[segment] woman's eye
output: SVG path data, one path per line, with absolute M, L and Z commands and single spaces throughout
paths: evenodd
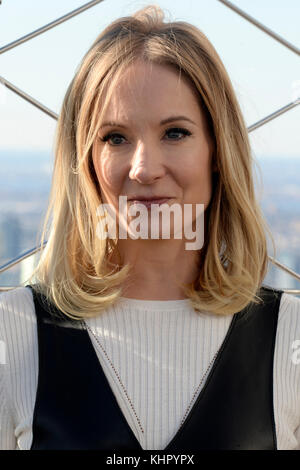
M 118 138 L 116 139 L 120 139 L 124 138 L 121 134 L 115 133 L 110 133 L 108 134 L 102 138 L 101 137 L 102 142 L 106 142 L 116 137 Z M 118 142 L 117 144 L 113 143 L 114 144 L 109 144 L 113 146 L 118 146 Z
M 167 130 L 165 134 L 169 136 L 173 136 L 177 134 L 177 138 L 172 138 L 167 140 L 181 140 L 187 136 L 191 135 L 191 132 L 186 129 L 182 128 L 171 128 Z M 101 140 L 103 142 L 108 142 L 112 146 L 120 146 L 121 143 L 120 140 L 125 139 L 121 134 L 117 133 L 108 133 L 108 134 L 104 136 Z M 182 134 L 184 137 L 178 139 L 178 134 Z
M 191 132 L 186 129 L 182 128 L 171 128 L 166 131 L 166 134 L 170 135 L 179 134 L 184 134 L 182 135 L 187 136 L 191 135 Z M 172 139 L 170 140 L 174 140 L 176 139 Z

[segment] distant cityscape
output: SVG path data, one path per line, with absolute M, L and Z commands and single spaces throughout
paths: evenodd
M 0 193 L 0 266 L 32 248 L 38 244 L 44 216 L 46 212 L 51 182 L 53 159 L 51 155 L 44 153 L 36 153 L 4 151 L 0 151 L 1 176 Z M 272 233 L 276 246 L 276 259 L 300 274 L 300 159 L 266 157 L 257 159 L 262 175 L 262 190 L 257 184 L 257 192 L 264 214 Z M 0 274 L 0 286 L 14 286 L 26 280 L 33 267 L 38 255 L 35 255 Z M 295 289 L 300 289 L 300 281 L 271 264 L 264 282 L 268 285 L 278 288 Z M 274 255 L 270 249 L 270 256 Z

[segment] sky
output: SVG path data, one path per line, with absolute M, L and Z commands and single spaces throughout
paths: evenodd
M 157 4 L 164 10 L 166 20 L 179 20 L 191 23 L 204 32 L 219 54 L 228 72 L 239 101 L 247 126 L 252 124 L 294 100 L 300 95 L 300 62 L 298 56 L 248 22 L 217 0 L 160 0 L 155 2 L 147 1 L 105 0 L 90 9 L 45 33 L 15 48 L 0 55 L 0 75 L 54 111 L 59 113 L 64 94 L 83 56 L 99 33 L 114 20 L 122 16 L 127 16 L 149 4 Z M 0 152 L 11 150 L 52 153 L 56 121 L 44 114 L 0 84 Z M 50 1 L 26 0 L 2 0 L 0 7 L 0 47 L 46 24 L 84 4 L 88 0 L 54 0 Z M 300 105 L 257 130 L 250 133 L 250 141 L 254 154 L 258 157 L 291 157 L 300 158 Z M 300 0 L 232 0 L 234 4 L 299 48 L 300 44 Z

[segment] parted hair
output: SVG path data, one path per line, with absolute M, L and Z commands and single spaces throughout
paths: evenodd
M 49 203 L 39 239 L 41 254 L 37 265 L 30 278 L 36 289 L 60 310 L 71 318 L 80 319 L 95 316 L 110 306 L 122 295 L 124 283 L 130 274 L 129 265 L 112 265 L 109 258 L 116 248 L 117 240 L 99 238 L 95 232 L 98 222 L 97 209 L 101 203 L 101 193 L 92 162 L 92 149 L 99 129 L 101 118 L 108 104 L 112 91 L 128 65 L 137 60 L 171 66 L 190 81 L 199 99 L 199 105 L 204 109 L 214 143 L 213 160 L 216 170 L 213 174 L 213 194 L 206 212 L 205 240 L 200 252 L 199 275 L 194 282 L 185 286 L 185 292 L 195 309 L 218 314 L 233 314 L 244 308 L 251 302 L 260 302 L 259 289 L 267 272 L 268 260 L 266 235 L 269 230 L 256 197 L 254 185 L 254 167 L 256 163 L 250 147 L 248 133 L 240 107 L 228 74 L 217 52 L 204 33 L 195 26 L 183 21 L 166 22 L 164 13 L 158 6 L 150 5 L 130 16 L 117 19 L 104 29 L 87 52 L 67 90 L 57 124 L 54 165 Z

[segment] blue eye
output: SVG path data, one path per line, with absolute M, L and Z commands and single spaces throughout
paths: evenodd
M 184 134 L 182 135 L 187 136 L 191 135 L 191 132 L 186 129 L 182 128 L 171 128 L 166 131 L 166 134 L 171 134 L 169 133 L 176 134 Z M 175 139 L 170 139 L 173 140 Z
M 106 142 L 113 138 L 117 136 L 118 140 L 119 139 L 125 138 L 120 134 L 116 133 L 110 133 L 108 134 L 102 138 L 100 139 L 104 142 Z M 115 146 L 117 145 L 113 144 L 111 145 Z
M 167 136 L 168 135 L 181 134 L 185 137 L 174 139 L 169 139 L 172 140 L 183 140 L 186 136 L 190 136 L 191 132 L 186 129 L 182 128 L 171 128 L 166 131 Z M 120 139 L 124 139 L 124 138 L 121 134 L 117 133 L 109 133 L 104 136 L 104 137 L 100 139 L 103 142 L 107 142 L 113 139 L 119 139 L 119 143 L 109 143 L 109 145 L 114 146 L 120 146 L 121 142 L 120 143 Z

